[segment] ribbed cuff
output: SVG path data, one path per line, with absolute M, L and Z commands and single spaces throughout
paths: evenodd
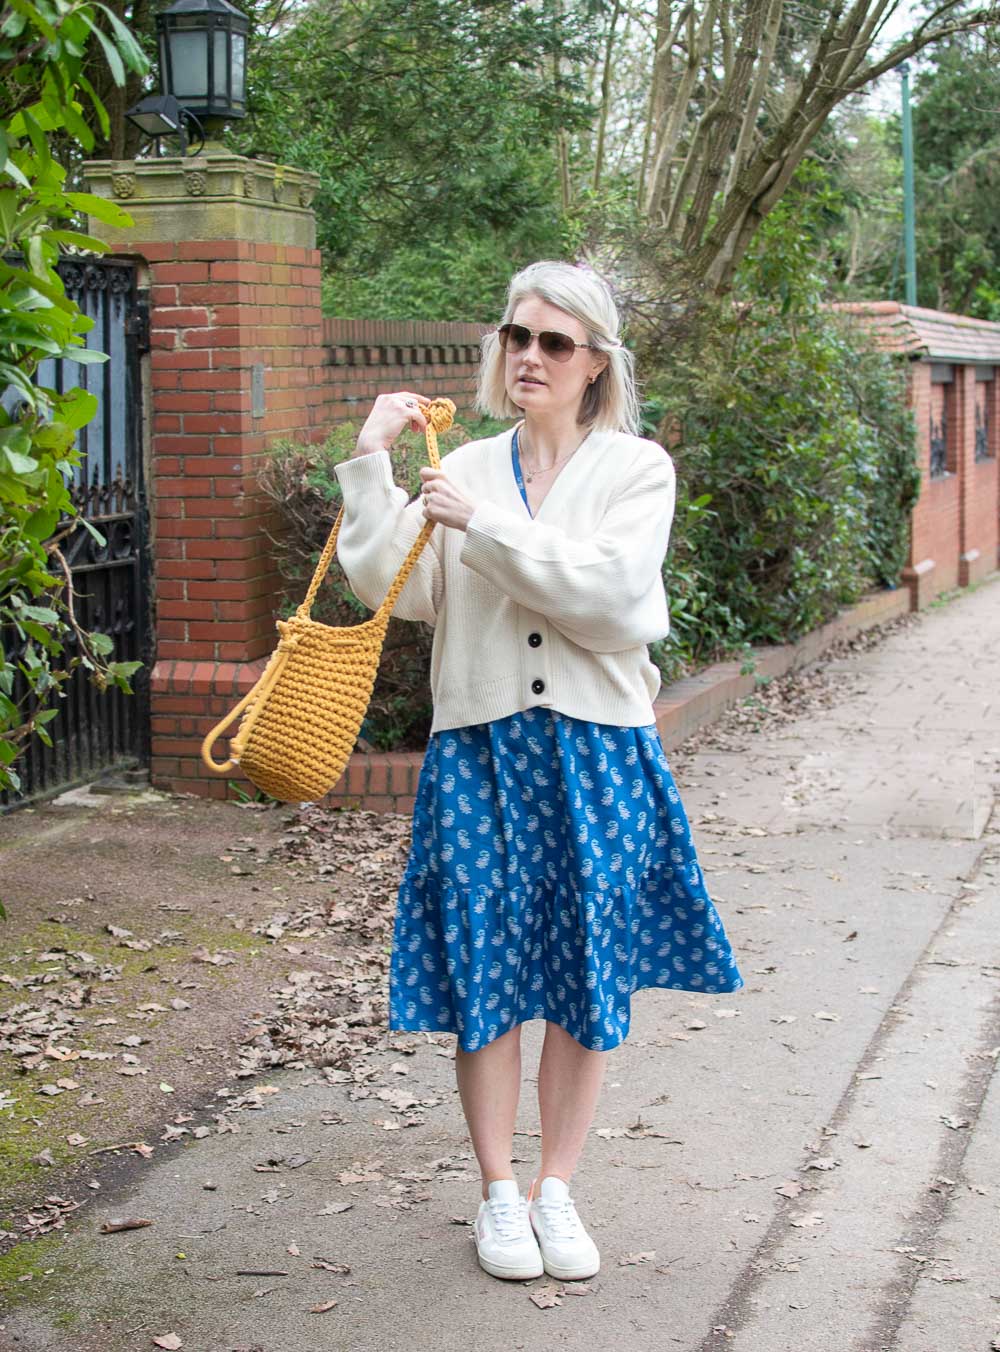
M 384 450 L 368 453 L 339 463 L 334 467 L 335 473 L 345 497 L 349 495 L 357 496 L 372 492 L 389 493 L 394 486 L 391 459 L 388 451 Z
M 494 548 L 495 544 L 504 542 L 504 519 L 510 515 L 492 503 L 480 501 L 466 527 L 460 557 L 462 563 L 484 576 L 489 576 L 499 557 Z

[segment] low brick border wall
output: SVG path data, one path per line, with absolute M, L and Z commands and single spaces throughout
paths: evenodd
M 830 645 L 911 612 L 909 592 L 903 587 L 873 593 L 794 644 L 763 647 L 753 650 L 755 672 L 741 674 L 742 662 L 726 662 L 713 665 L 696 675 L 664 687 L 653 705 L 657 727 L 665 749 L 675 748 L 697 730 L 715 721 L 725 710 L 755 691 L 757 677 L 776 677 L 813 663 Z M 355 753 L 342 780 L 323 801 L 326 806 L 359 808 L 380 812 L 411 812 L 414 805 L 423 752 Z

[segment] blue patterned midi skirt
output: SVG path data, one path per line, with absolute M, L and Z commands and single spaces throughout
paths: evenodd
M 464 1051 L 478 1050 L 524 1020 L 543 1019 L 559 1024 L 587 1049 L 609 1050 L 623 1042 L 630 1026 L 630 996 L 646 986 L 722 994 L 744 986 L 720 918 L 707 892 L 686 816 L 655 726 L 621 727 L 593 724 L 538 707 L 499 720 L 433 734 L 419 776 L 410 854 L 398 892 L 390 970 L 389 1028 L 455 1032 Z

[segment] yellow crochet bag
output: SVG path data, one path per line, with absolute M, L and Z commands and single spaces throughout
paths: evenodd
M 343 514 L 341 507 L 304 599 L 291 619 L 277 622 L 280 640 L 255 686 L 202 741 L 202 760 L 209 770 L 222 775 L 237 767 L 258 787 L 280 801 L 317 801 L 338 782 L 351 755 L 370 700 L 391 611 L 433 528 L 434 522 L 426 521 L 377 611 L 368 622 L 348 627 L 331 627 L 310 619 L 312 604 L 332 560 Z M 420 406 L 427 420 L 426 441 L 431 466 L 441 467 L 436 434 L 451 427 L 456 407 L 450 399 L 436 399 Z M 221 764 L 212 759 L 213 743 L 242 712 L 242 721 L 230 744 L 230 757 Z

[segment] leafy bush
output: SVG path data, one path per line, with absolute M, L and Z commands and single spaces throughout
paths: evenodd
M 823 305 L 823 281 L 813 266 L 813 244 L 801 203 L 793 199 L 773 212 L 741 271 L 736 296 L 704 310 L 693 338 L 662 353 L 644 353 L 650 404 L 663 412 L 659 435 L 676 459 L 679 487 L 677 518 L 665 574 L 673 621 L 672 637 L 653 650 L 666 678 L 749 643 L 786 642 L 819 625 L 874 584 L 895 585 L 905 558 L 910 512 L 919 488 L 914 427 L 905 403 L 903 368 L 873 348 L 863 332 Z
M 80 458 L 74 446 L 76 432 L 93 417 L 98 403 L 94 395 L 78 387 L 62 392 L 37 385 L 33 378 L 41 359 L 66 357 L 78 362 L 107 360 L 103 354 L 83 350 L 84 336 L 94 323 L 66 295 L 55 265 L 63 251 L 107 252 L 107 245 L 72 228 L 74 218 L 84 211 L 116 225 L 131 225 L 131 218 L 109 201 L 69 190 L 67 164 L 96 143 L 88 112 L 107 136 L 109 117 L 87 76 L 94 63 L 93 40 L 99 43 L 114 81 L 124 83 L 126 66 L 143 75 L 149 65 L 129 31 L 107 5 L 63 0 L 20 0 L 0 14 L 0 165 L 5 173 L 0 195 L 0 387 L 10 392 L 11 407 L 0 406 L 0 629 L 5 641 L 0 653 L 0 789 L 19 789 L 20 780 L 12 765 L 33 734 L 51 746 L 46 726 L 57 714 L 50 706 L 76 666 L 83 664 L 100 690 L 113 683 L 130 694 L 129 678 L 140 663 L 110 661 L 114 641 L 105 634 L 83 632 L 73 613 L 71 580 L 58 544 L 79 525 L 106 542 L 75 509 L 68 490 Z M 79 652 L 66 661 L 63 647 L 72 635 Z M 23 698 L 14 693 L 18 672 L 28 687 Z
M 340 506 L 341 496 L 334 466 L 348 458 L 357 441 L 358 428 L 348 421 L 335 427 L 324 442 L 310 447 L 286 439 L 273 442 L 260 476 L 261 487 L 278 508 L 287 528 L 283 535 L 273 538 L 273 553 L 286 586 L 279 613 L 286 619 L 300 603 Z M 362 742 L 377 750 L 423 749 L 430 730 L 432 707 L 428 677 L 433 629 L 424 623 L 392 619 L 390 623 L 368 714 L 361 730 Z M 329 625 L 355 625 L 367 618 L 369 611 L 350 589 L 336 558 L 311 612 L 314 619 Z M 391 451 L 394 481 L 414 497 L 420 488 L 419 469 L 427 463 L 424 437 L 404 430 Z M 438 439 L 442 455 L 469 440 L 492 434 L 502 426 L 487 419 L 464 425 L 457 423 Z

